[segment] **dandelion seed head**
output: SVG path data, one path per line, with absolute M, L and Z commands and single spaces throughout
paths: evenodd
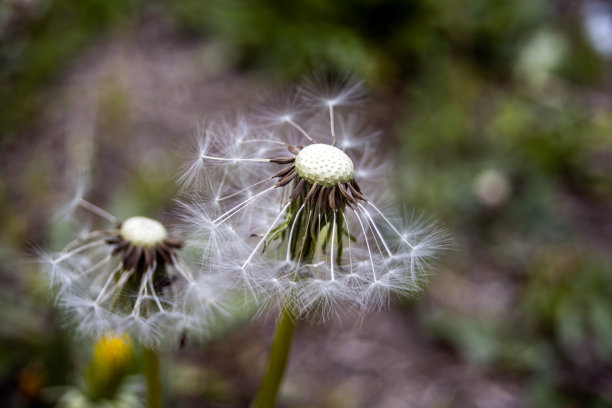
M 258 106 L 257 125 L 248 125 L 241 119 L 234 125 L 226 123 L 214 133 L 215 142 L 203 142 L 211 147 L 202 158 L 202 173 L 197 176 L 202 182 L 199 188 L 190 190 L 193 204 L 185 203 L 187 210 L 185 220 L 194 230 L 187 235 L 199 237 L 204 242 L 202 259 L 206 259 L 206 267 L 218 272 L 217 276 L 231 285 L 242 287 L 246 297 L 256 300 L 261 307 L 260 313 L 279 308 L 291 308 L 296 316 L 313 320 L 328 320 L 352 309 L 363 313 L 386 306 L 394 296 L 411 296 L 419 291 L 426 279 L 430 262 L 445 245 L 445 234 L 427 219 L 407 218 L 392 206 L 379 204 L 390 197 L 388 183 L 392 160 L 386 159 L 377 142 L 379 134 L 349 108 L 363 102 L 363 90 L 358 81 L 342 79 L 329 84 L 317 77 L 300 87 L 283 102 Z
M 336 147 L 325 144 L 312 144 L 305 147 L 296 155 L 295 162 L 295 168 L 298 175 L 302 178 L 313 184 L 318 184 L 330 187 L 352 180 L 354 175 L 354 169 L 352 160 L 343 151 Z
M 159 222 L 150 218 L 139 216 L 127 218 L 123 223 L 120 230 L 120 234 L 122 238 L 139 247 L 144 248 L 148 248 L 164 241 L 168 236 L 166 228 Z
M 89 231 L 81 235 L 67 245 L 56 255 L 41 256 L 41 260 L 49 274 L 53 286 L 57 288 L 57 302 L 81 334 L 95 337 L 109 331 L 127 333 L 143 344 L 153 348 L 163 343 L 173 344 L 183 332 L 198 334 L 205 332 L 207 328 L 201 317 L 206 316 L 208 309 L 200 306 L 213 287 L 200 285 L 198 276 L 178 252 L 184 245 L 184 241 L 168 234 L 166 227 L 157 220 L 140 216 L 135 216 L 119 222 L 111 229 Z M 86 208 L 108 220 L 116 218 L 90 203 L 85 202 Z M 193 315 L 195 310 L 199 311 L 197 320 Z M 215 302 L 220 308 L 223 302 Z

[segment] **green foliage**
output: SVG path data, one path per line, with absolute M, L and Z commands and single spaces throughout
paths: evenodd
M 239 65 L 256 66 L 284 76 L 295 77 L 322 66 L 354 72 L 374 83 L 390 83 L 427 67 L 430 58 L 455 50 L 466 53 L 484 67 L 507 72 L 507 61 L 514 56 L 516 42 L 545 16 L 548 10 L 547 2 L 523 0 L 508 3 L 486 0 L 474 1 L 469 7 L 457 2 L 443 2 L 427 0 L 409 1 L 394 0 L 382 1 L 356 0 L 329 1 L 313 0 L 281 3 L 268 0 L 249 1 L 241 0 L 219 1 L 180 0 L 171 3 L 171 9 L 183 25 L 192 31 L 215 35 L 238 55 Z
M 589 161 L 590 154 L 602 147 L 601 134 L 610 130 L 609 124 L 599 124 L 589 119 L 589 113 L 572 104 L 565 95 L 561 107 L 549 106 L 543 101 L 484 81 L 463 65 L 454 63 L 434 67 L 412 94 L 411 108 L 405 124 L 399 130 L 401 136 L 403 164 L 401 175 L 402 196 L 418 205 L 443 213 L 448 221 L 469 229 L 476 227 L 485 208 L 474 193 L 475 181 L 480 173 L 488 169 L 496 169 L 505 175 L 513 188 L 508 203 L 503 203 L 503 211 L 496 214 L 496 223 L 503 222 L 508 231 L 525 227 L 523 234 L 538 231 L 550 237 L 556 236 L 566 222 L 550 210 L 568 186 L 579 186 L 581 191 L 597 194 L 597 169 Z
M 610 194 L 600 186 L 611 179 L 592 158 L 610 147 L 610 123 L 592 120 L 592 113 L 574 100 L 571 85 L 537 90 L 500 85 L 483 78 L 472 69 L 456 61 L 432 68 L 411 94 L 411 104 L 404 124 L 399 127 L 402 163 L 400 175 L 401 195 L 406 201 L 443 215 L 456 233 L 461 259 L 471 255 L 494 266 L 498 272 L 497 281 L 506 286 L 506 293 L 514 293 L 505 311 L 458 311 L 443 307 L 422 316 L 432 334 L 451 345 L 465 360 L 492 371 L 519 374 L 528 387 L 534 406 L 608 406 L 601 377 L 611 362 L 612 310 L 612 265 L 609 256 L 590 246 L 568 203 L 578 203 L 585 212 L 599 212 L 596 203 L 606 201 Z M 487 202 L 479 191 L 478 181 L 482 173 L 494 169 L 509 186 L 508 195 L 496 202 Z M 459 280 L 454 284 L 467 287 L 480 276 L 467 268 L 478 268 L 478 262 L 468 260 L 454 271 L 463 275 L 467 281 Z M 553 90 L 554 96 L 542 93 Z
M 554 338 L 560 348 L 567 353 L 570 360 L 579 361 L 582 354 L 592 353 L 596 361 L 612 360 L 612 303 L 609 294 L 612 289 L 612 267 L 597 253 L 584 253 L 571 248 L 555 248 L 539 254 L 534 260 L 534 269 L 525 288 L 522 303 L 527 321 L 531 327 L 543 333 L 553 333 Z

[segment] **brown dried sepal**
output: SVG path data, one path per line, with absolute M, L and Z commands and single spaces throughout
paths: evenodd
M 119 235 L 106 239 L 106 243 L 114 247 L 110 255 L 119 255 L 124 269 L 129 270 L 139 269 L 146 270 L 155 266 L 172 265 L 176 250 L 182 248 L 184 242 L 178 238 L 168 237 L 158 244 L 148 247 L 139 247 L 128 241 Z

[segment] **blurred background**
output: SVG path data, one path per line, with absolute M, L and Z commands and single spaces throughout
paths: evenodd
M 438 217 L 451 233 L 457 248 L 443 257 L 426 291 L 417 299 L 396 302 L 391 309 L 360 319 L 350 317 L 323 325 L 302 324 L 297 331 L 280 407 L 612 407 L 612 4 L 599 0 L 466 0 L 308 0 L 292 2 L 265 0 L 0 0 L 0 150 L 0 407 L 53 407 L 65 390 L 80 384 L 91 355 L 92 342 L 75 337 L 53 305 L 53 293 L 38 271 L 36 249 L 59 249 L 70 235 L 53 214 L 72 197 L 77 174 L 84 169 L 92 176 L 87 199 L 119 216 L 150 215 L 171 223 L 175 182 L 193 127 L 204 118 L 248 106 L 266 91 L 324 68 L 351 73 L 365 81 L 372 94 L 364 114 L 376 124 L 394 161 L 393 189 L 404 205 Z M 246 407 L 259 382 L 273 330 L 273 319 L 248 322 L 238 317 L 232 327 L 204 344 L 191 343 L 164 358 L 168 407 Z

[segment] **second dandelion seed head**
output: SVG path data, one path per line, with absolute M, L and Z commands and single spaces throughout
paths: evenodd
M 168 236 L 166 228 L 159 221 L 145 217 L 139 216 L 135 216 L 129 218 L 122 223 L 120 231 L 121 237 L 127 241 L 138 247 L 147 248 L 163 242 Z
M 58 287 L 58 302 L 74 319 L 80 332 L 97 337 L 109 331 L 127 333 L 140 343 L 148 347 L 156 347 L 162 344 L 174 345 L 182 333 L 197 334 L 206 333 L 210 322 L 214 319 L 213 311 L 223 307 L 222 302 L 211 303 L 210 298 L 218 299 L 218 291 L 212 291 L 207 285 L 201 287 L 198 283 L 204 280 L 203 275 L 192 270 L 186 258 L 178 252 L 184 245 L 184 241 L 169 234 L 165 226 L 156 220 L 141 216 L 130 217 L 122 221 L 93 204 L 81 199 L 79 206 L 102 217 L 114 225 L 112 229 L 101 229 L 88 232 L 69 243 L 59 254 L 45 257 L 45 264 L 53 283 Z
M 175 250 L 180 249 L 183 245 L 183 241 L 177 238 L 168 236 L 167 231 L 163 224 L 153 219 L 141 216 L 133 216 L 121 223 L 118 234 L 108 239 L 106 242 L 114 247 L 112 254 L 116 256 L 120 254 L 123 265 L 126 270 L 131 270 L 139 268 L 146 269 L 173 263 L 175 258 Z

